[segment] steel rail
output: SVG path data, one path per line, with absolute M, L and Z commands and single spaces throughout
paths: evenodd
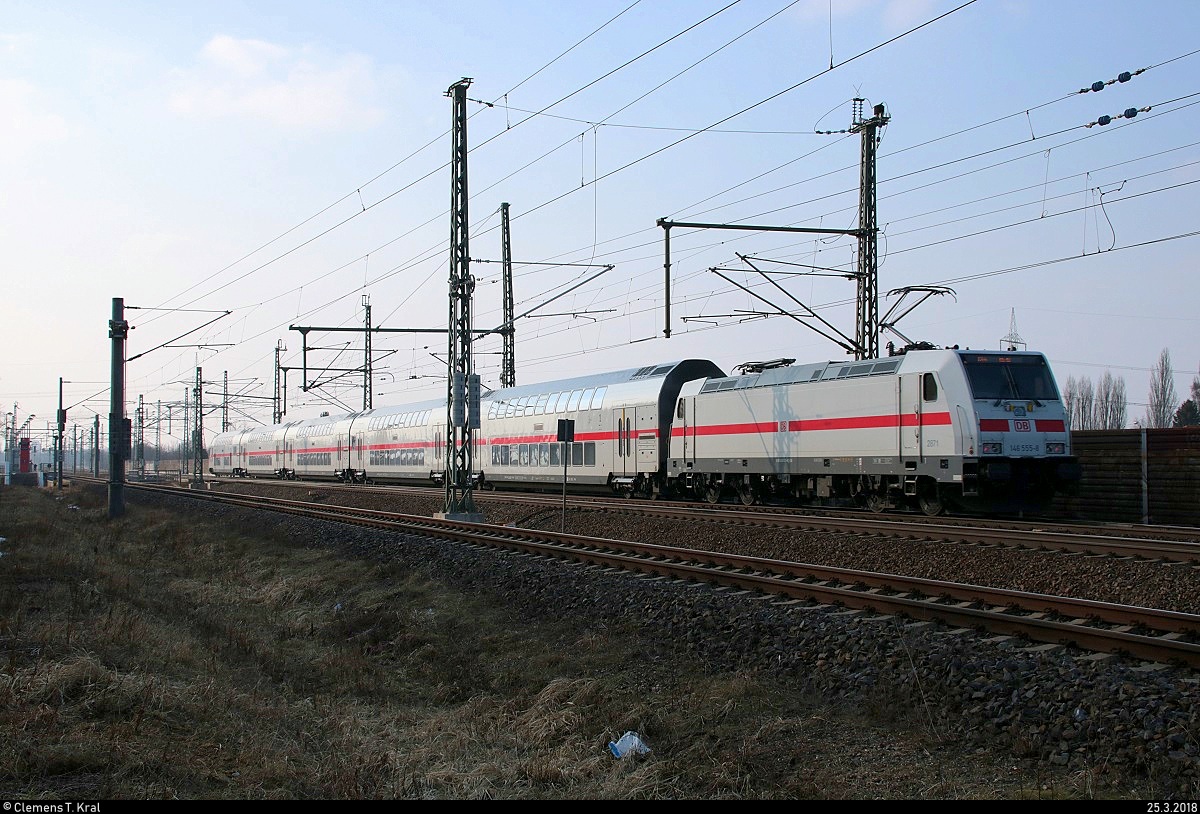
M 1153 661 L 1178 662 L 1200 668 L 1200 615 L 932 580 L 664 546 L 577 536 L 512 527 L 452 521 L 344 506 L 156 486 L 138 485 L 129 488 L 179 495 L 259 509 L 268 509 L 311 517 L 500 548 L 691 581 L 704 582 L 854 608 L 994 631 L 1052 643 L 1071 643 L 1088 650 L 1122 653 Z

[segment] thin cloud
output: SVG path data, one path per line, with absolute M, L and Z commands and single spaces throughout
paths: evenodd
M 883 15 L 886 26 L 890 29 L 906 29 L 932 16 L 936 7 L 934 0 L 892 0 L 886 4 Z
M 310 49 L 294 49 L 264 41 L 219 35 L 210 40 L 198 54 L 197 66 L 177 73 L 177 89 L 169 96 L 169 109 L 182 116 L 212 120 L 228 118 L 252 119 L 283 127 L 326 131 L 368 128 L 382 119 L 384 110 L 373 103 L 376 85 L 370 60 L 360 55 L 325 56 Z
M 886 29 L 907 28 L 931 15 L 937 4 L 934 0 L 831 0 L 806 0 L 793 9 L 795 19 L 806 22 L 835 22 L 862 15 L 881 20 Z
M 61 116 L 43 109 L 37 87 L 26 80 L 0 78 L 0 156 L 11 158 L 21 156 L 38 145 L 65 140 L 69 134 L 66 120 Z

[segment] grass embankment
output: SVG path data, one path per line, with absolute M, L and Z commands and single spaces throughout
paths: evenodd
M 107 521 L 103 492 L 69 488 L 62 493 L 10 487 L 0 496 L 0 673 L 0 796 L 11 798 L 494 797 L 553 798 L 705 797 L 989 797 L 1028 793 L 1029 776 L 1014 782 L 1005 764 L 944 753 L 919 731 L 893 731 L 894 717 L 866 721 L 809 706 L 775 677 L 746 672 L 708 674 L 694 662 L 643 659 L 634 632 L 561 622 L 536 624 L 515 618 L 481 599 L 448 590 L 407 565 L 344 557 L 334 548 L 311 548 L 263 533 L 133 505 L 124 520 Z M 627 729 L 637 729 L 654 750 L 645 758 L 616 761 L 604 746 Z

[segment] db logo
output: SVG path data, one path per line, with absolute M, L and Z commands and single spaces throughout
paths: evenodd
M 1015 420 L 1013 422 L 1015 431 L 1022 432 L 1027 432 L 1031 431 L 1031 424 L 1029 420 Z

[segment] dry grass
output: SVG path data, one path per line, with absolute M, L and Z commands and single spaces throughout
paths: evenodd
M 0 797 L 41 798 L 604 798 L 903 798 L 1075 796 L 1071 777 L 1046 777 L 987 756 L 962 756 L 901 715 L 870 719 L 836 713 L 804 699 L 780 679 L 752 672 L 714 675 L 665 655 L 642 661 L 638 642 L 601 628 L 523 623 L 481 600 L 455 593 L 398 564 L 357 559 L 136 506 L 119 522 L 105 520 L 103 493 L 68 489 L 60 499 L 52 492 L 11 488 L 0 496 L 0 669 Z M 628 729 L 637 730 L 654 750 L 643 758 L 614 761 L 605 745 Z

